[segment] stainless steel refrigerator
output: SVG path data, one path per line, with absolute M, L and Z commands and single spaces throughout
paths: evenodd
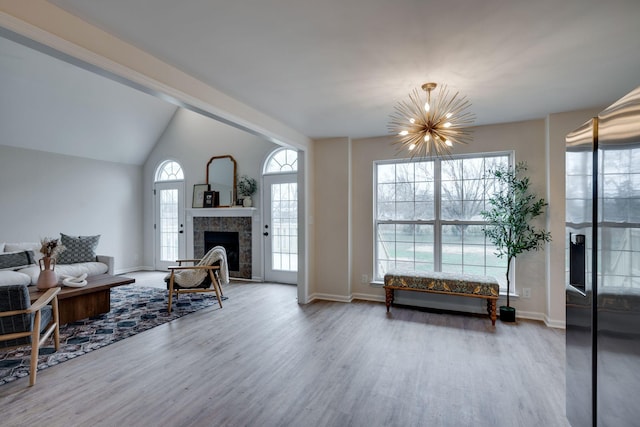
M 568 420 L 573 427 L 592 426 L 640 426 L 640 86 L 589 121 L 566 137 L 566 229 L 567 249 L 566 314 L 566 408 Z

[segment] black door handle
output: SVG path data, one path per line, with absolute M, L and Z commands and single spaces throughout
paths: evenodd
M 264 236 L 268 236 L 270 234 L 268 232 L 264 232 L 263 234 Z

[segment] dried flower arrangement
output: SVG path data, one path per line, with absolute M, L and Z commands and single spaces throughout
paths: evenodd
M 40 252 L 46 257 L 56 258 L 61 252 L 65 250 L 65 248 L 58 239 L 50 238 L 42 238 L 41 241 L 41 247 Z

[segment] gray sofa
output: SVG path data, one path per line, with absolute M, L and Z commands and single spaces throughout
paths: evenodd
M 40 271 L 38 260 L 43 256 L 40 252 L 41 243 L 37 242 L 5 243 L 0 243 L 0 286 L 9 285 L 36 285 Z M 95 261 L 64 264 L 57 264 L 55 268 L 60 284 L 62 281 L 62 276 L 72 276 L 76 277 L 86 273 L 88 277 L 103 274 L 114 274 L 114 258 L 110 256 L 100 255 L 95 255 Z

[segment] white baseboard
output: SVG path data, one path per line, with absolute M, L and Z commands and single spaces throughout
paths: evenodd
M 315 300 L 323 300 L 348 303 L 352 301 L 354 297 L 339 295 L 320 293 L 314 293 L 308 296 L 308 302 L 311 302 Z
M 546 323 L 545 320 L 545 316 L 543 313 L 535 312 L 531 312 L 527 311 L 517 310 L 516 313 L 517 318 L 525 319 L 530 320 L 535 320 L 540 321 Z
M 353 293 L 352 295 L 352 299 L 368 301 L 377 302 L 385 302 L 385 297 L 381 295 L 370 294 L 360 293 Z
M 566 321 L 550 319 L 548 316 L 545 316 L 544 321 L 545 325 L 552 328 L 565 329 L 566 329 Z
M 477 300 L 464 297 L 460 297 L 447 295 L 421 294 L 424 298 L 413 298 L 410 296 L 399 297 L 396 295 L 394 303 L 403 305 L 416 306 L 425 308 L 429 308 L 482 314 L 486 314 L 486 304 L 485 300 Z M 565 329 L 566 325 L 564 321 L 551 319 L 543 313 L 517 310 L 517 317 L 523 319 L 541 321 L 548 327 L 554 328 Z M 379 302 L 385 302 L 385 297 L 377 294 L 355 293 L 352 296 L 353 299 Z M 458 299 L 461 301 L 454 301 Z
M 115 271 L 115 275 L 124 274 L 133 272 L 138 271 L 155 271 L 155 268 L 152 266 L 136 266 L 138 267 L 133 267 L 117 269 Z

